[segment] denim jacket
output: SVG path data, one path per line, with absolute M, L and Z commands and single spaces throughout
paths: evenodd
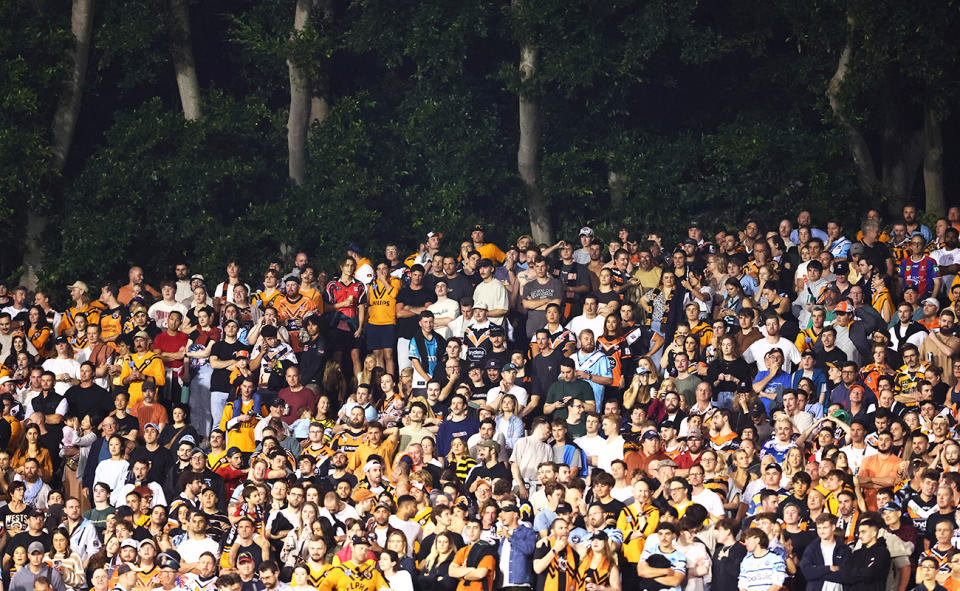
M 532 528 L 521 523 L 512 533 L 509 539 L 510 543 L 510 549 L 509 556 L 503 556 L 504 540 L 500 540 L 500 560 L 509 560 L 509 571 L 511 580 L 502 582 L 504 586 L 531 585 L 535 583 L 532 566 L 532 560 L 537 540 L 537 535 Z

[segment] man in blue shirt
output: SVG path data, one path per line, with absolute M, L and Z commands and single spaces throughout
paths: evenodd
M 791 387 L 791 376 L 782 370 L 784 359 L 783 351 L 776 347 L 766 353 L 764 357 L 765 371 L 760 371 L 757 375 L 752 386 L 754 391 L 763 403 L 767 414 L 770 414 L 773 403 L 781 399 L 783 391 Z

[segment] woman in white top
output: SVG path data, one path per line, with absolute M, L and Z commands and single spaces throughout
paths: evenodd
M 409 573 L 405 570 L 399 568 L 399 558 L 396 552 L 388 549 L 380 552 L 378 563 L 379 569 L 389 584 L 392 591 L 413 591 L 412 579 Z
M 110 502 L 115 506 L 118 504 L 117 493 L 121 486 L 125 483 L 129 468 L 129 463 L 122 457 L 125 441 L 120 435 L 112 435 L 108 442 L 108 449 L 111 457 L 98 465 L 95 471 L 94 483 L 103 483 L 109 486 L 111 490 Z

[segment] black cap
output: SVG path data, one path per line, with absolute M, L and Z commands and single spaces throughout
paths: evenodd
M 370 545 L 370 541 L 366 538 L 361 536 L 354 536 L 350 539 L 353 545 Z

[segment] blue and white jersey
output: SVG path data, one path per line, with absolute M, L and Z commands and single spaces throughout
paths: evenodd
M 658 543 L 652 546 L 646 546 L 641 555 L 640 561 L 647 561 L 653 555 L 658 554 L 667 558 L 670 563 L 670 568 L 685 575 L 687 572 L 687 564 L 686 557 L 679 551 L 675 549 L 668 553 L 661 550 Z M 664 586 L 658 591 L 680 591 L 682 586 L 668 587 Z
M 771 585 L 782 585 L 786 577 L 786 567 L 783 558 L 773 552 L 768 551 L 763 555 L 758 557 L 748 553 L 742 561 L 738 581 L 738 587 L 747 591 L 766 591 Z

